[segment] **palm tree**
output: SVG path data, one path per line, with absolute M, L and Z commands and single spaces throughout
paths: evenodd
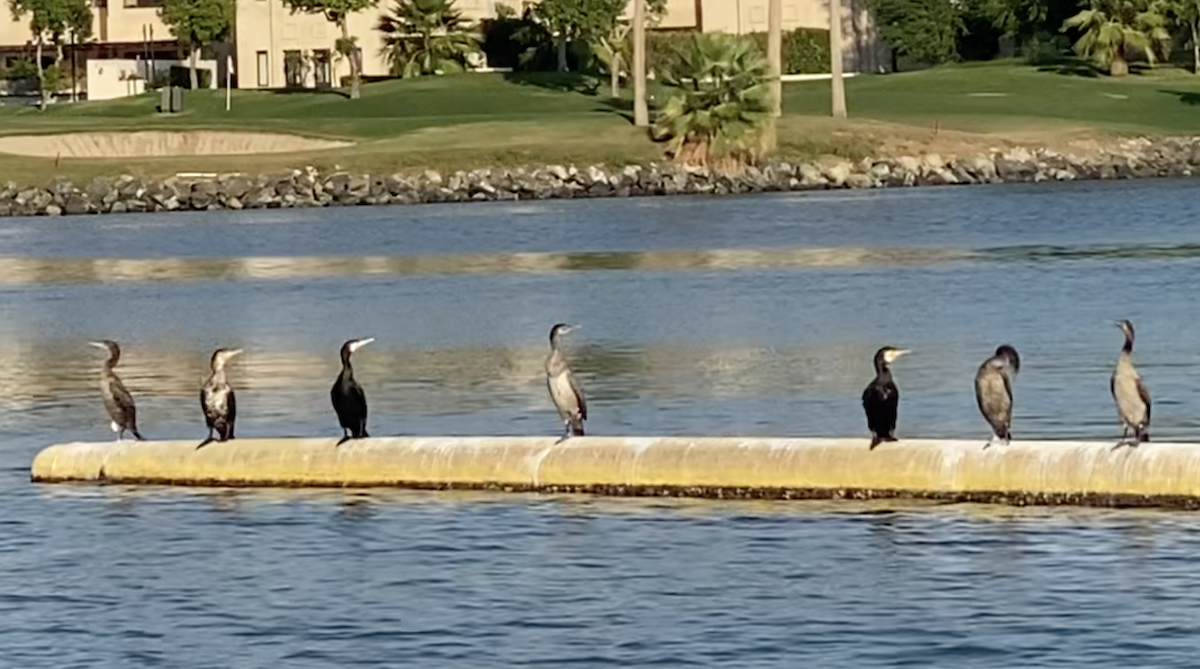
M 459 11 L 454 8 L 454 0 L 398 0 L 391 14 L 381 18 L 378 29 L 384 33 L 384 53 L 390 64 L 392 73 L 404 77 L 461 72 L 467 68 L 471 56 L 480 53 L 480 41 L 468 28 Z
M 1076 52 L 1095 61 L 1101 66 L 1107 68 L 1112 76 L 1122 76 L 1128 74 L 1128 59 L 1140 51 L 1152 65 L 1156 58 L 1156 50 L 1167 45 L 1171 37 L 1166 28 L 1166 20 L 1156 3 L 1145 0 L 1091 0 L 1091 7 L 1080 12 L 1065 21 L 1063 29 L 1074 28 L 1083 31 L 1083 36 L 1073 45 Z
M 758 159 L 769 147 L 773 138 L 773 119 L 769 88 L 770 78 L 766 59 L 751 39 L 722 33 L 698 33 L 681 53 L 677 66 L 665 74 L 664 83 L 673 89 L 656 120 L 654 130 L 656 138 L 668 140 L 669 151 L 676 162 L 707 166 L 723 172 L 735 172 Z

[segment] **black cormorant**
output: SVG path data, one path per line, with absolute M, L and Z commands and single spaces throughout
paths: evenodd
M 1117 327 L 1121 329 L 1126 339 L 1111 378 L 1110 387 L 1123 427 L 1123 437 L 1118 446 L 1125 444 L 1132 446 L 1150 440 L 1148 431 L 1151 417 L 1151 398 L 1132 362 L 1132 353 L 1134 342 L 1134 328 L 1128 320 L 1116 321 Z M 1134 434 L 1132 442 L 1128 436 L 1131 430 Z
M 992 428 L 993 436 L 989 441 L 989 445 L 998 439 L 1006 445 L 1011 441 L 1010 431 L 1012 420 L 1013 401 L 1012 386 L 1020 367 L 1020 358 L 1014 347 L 1006 344 L 997 348 L 995 354 L 984 362 L 979 368 L 975 377 L 975 391 L 978 407 L 983 416 Z
M 207 438 L 198 445 L 197 449 L 205 446 L 214 441 L 224 442 L 234 438 L 234 429 L 236 418 L 236 400 L 234 391 L 226 381 L 225 366 L 233 358 L 242 353 L 242 349 L 217 349 L 212 355 L 210 363 L 211 375 L 201 389 L 200 400 L 206 423 L 209 432 Z
M 872 434 L 870 449 L 874 449 L 882 441 L 896 441 L 894 434 L 896 424 L 899 395 L 898 390 L 893 380 L 889 366 L 896 360 L 910 351 L 887 346 L 878 350 L 874 357 L 874 367 L 876 376 L 863 392 L 862 403 L 866 414 L 868 426 Z
M 351 354 L 375 340 L 372 338 L 347 340 L 342 346 L 340 352 L 342 367 L 341 371 L 331 390 L 331 399 L 340 424 L 344 431 L 344 437 L 336 443 L 340 445 L 350 439 L 369 438 L 366 428 L 368 410 L 364 391 L 355 380 L 351 363 Z
M 117 435 L 117 440 L 121 441 L 126 430 L 130 431 L 137 440 L 143 440 L 136 426 L 136 408 L 132 397 L 119 378 L 113 371 L 120 358 L 120 348 L 116 342 L 109 340 L 89 342 L 89 345 L 108 350 L 108 356 L 103 367 L 100 386 L 105 407 L 111 419 L 111 428 Z
M 565 426 L 564 434 L 560 442 L 571 436 L 584 436 L 584 422 L 588 417 L 585 395 L 578 381 L 572 372 L 560 348 L 560 337 L 578 327 L 560 323 L 553 326 L 550 332 L 550 342 L 551 350 L 545 362 L 546 383 L 551 398 Z

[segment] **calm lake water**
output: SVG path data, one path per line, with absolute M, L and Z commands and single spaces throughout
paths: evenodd
M 1122 340 L 1112 320 L 1130 318 L 1139 335 L 1135 359 L 1154 397 L 1154 439 L 1200 439 L 1200 226 L 1195 181 L 925 189 L 716 199 L 694 198 L 0 220 L 0 667 L 169 668 L 627 666 L 836 667 L 1193 666 L 1200 625 L 1194 613 L 1200 516 L 1187 513 L 876 503 L 749 503 L 389 491 L 205 490 L 31 485 L 27 467 L 40 447 L 67 440 L 111 440 L 96 385 L 102 355 L 85 341 L 112 337 L 125 349 L 120 372 L 138 400 L 141 431 L 150 438 L 203 437 L 197 394 L 213 347 L 245 347 L 230 376 L 239 393 L 239 435 L 340 435 L 328 396 L 345 338 L 376 337 L 354 360 L 371 405 L 371 434 L 556 434 L 560 429 L 539 376 L 549 327 L 558 320 L 584 325 L 570 336 L 570 355 L 592 402 L 589 431 L 598 434 L 866 435 L 859 399 L 875 350 L 886 343 L 915 350 L 897 364 L 901 436 L 988 437 L 970 390 L 974 369 L 1002 342 L 1022 352 L 1014 433 L 1019 438 L 1117 438 L 1107 381 Z

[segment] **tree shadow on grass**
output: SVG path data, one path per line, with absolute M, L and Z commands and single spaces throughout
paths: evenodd
M 1165 89 L 1158 89 L 1159 93 L 1175 96 L 1181 103 L 1194 106 L 1200 106 L 1200 92 L 1192 91 L 1169 90 Z
M 1070 56 L 1052 56 L 1040 58 L 1032 64 L 1036 66 L 1039 72 L 1045 72 L 1068 76 L 1096 78 L 1104 73 L 1091 62 Z
M 315 95 L 327 95 L 338 96 L 347 99 L 351 98 L 349 92 L 334 88 L 273 88 L 266 91 L 278 95 L 292 95 L 296 94 Z
M 590 96 L 597 95 L 600 85 L 600 81 L 597 77 L 573 72 L 514 72 L 505 72 L 504 77 L 507 82 L 516 84 L 533 86 L 565 92 L 572 92 Z

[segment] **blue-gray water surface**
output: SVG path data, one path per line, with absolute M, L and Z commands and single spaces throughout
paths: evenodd
M 1200 440 L 1200 227 L 1194 181 L 976 187 L 714 199 L 688 198 L 0 220 L 0 667 L 172 668 L 626 666 L 833 667 L 1194 667 L 1200 517 L 1190 513 L 889 503 L 732 502 L 389 491 L 245 490 L 38 486 L 28 483 L 28 466 L 37 450 L 53 442 L 112 439 L 96 390 L 101 355 L 85 341 L 112 337 L 125 348 L 119 370 L 138 400 L 141 431 L 150 438 L 203 437 L 197 394 L 213 347 L 243 346 L 230 378 L 239 392 L 239 435 L 339 435 L 328 398 L 342 340 L 375 336 L 356 357 L 356 370 L 371 403 L 371 434 L 556 434 L 560 429 L 539 376 L 551 323 L 579 323 L 568 350 L 591 400 L 591 433 L 657 435 L 866 435 L 859 399 L 874 350 L 887 343 L 914 350 L 894 367 L 901 394 L 900 436 L 988 437 L 970 388 L 974 369 L 1002 342 L 1022 352 L 1014 431 L 1017 438 L 1117 438 L 1108 378 L 1122 339 L 1112 320 L 1127 317 L 1137 326 L 1136 361 L 1155 399 L 1153 438 Z

